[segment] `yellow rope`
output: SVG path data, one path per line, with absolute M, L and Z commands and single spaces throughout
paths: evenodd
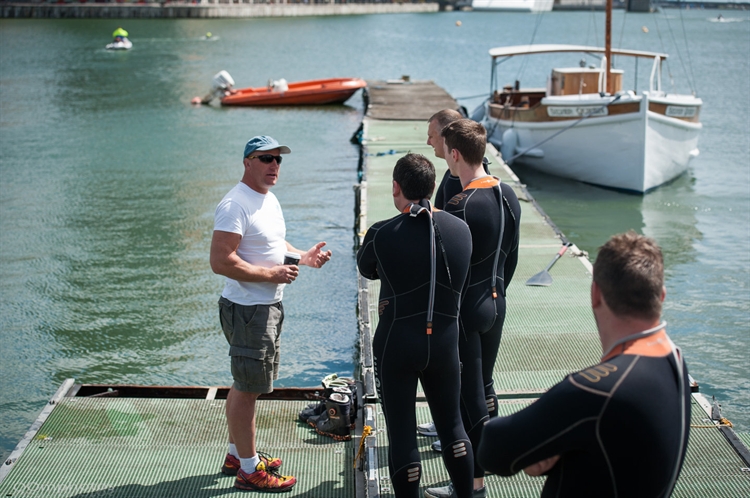
M 364 452 L 365 445 L 366 439 L 372 432 L 372 427 L 366 424 L 363 428 L 362 435 L 361 437 L 357 454 L 355 458 L 353 467 L 356 468 L 357 464 Z
M 708 428 L 729 427 L 733 427 L 733 425 L 729 420 L 724 417 L 723 417 L 719 419 L 719 424 L 711 425 L 693 425 L 691 424 L 690 428 Z

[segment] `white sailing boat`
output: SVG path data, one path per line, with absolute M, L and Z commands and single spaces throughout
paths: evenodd
M 667 54 L 610 48 L 611 10 L 607 14 L 606 47 L 597 47 L 569 45 L 526 45 L 491 49 L 493 94 L 473 118 L 482 122 L 488 132 L 488 140 L 500 148 L 503 158 L 510 164 L 517 162 L 549 174 L 610 188 L 637 193 L 644 193 L 674 179 L 686 171 L 690 159 L 698 155 L 697 142 L 702 127 L 699 118 L 702 101 L 694 95 L 670 94 L 661 89 L 661 66 Z M 601 66 L 554 68 L 551 73 L 546 88 L 521 88 L 516 84 L 498 89 L 497 63 L 512 57 L 571 52 L 602 55 Z M 649 59 L 651 63 L 649 89 L 638 94 L 622 88 L 623 70 L 611 69 L 612 55 Z
M 506 11 L 529 12 L 546 12 L 552 10 L 554 0 L 472 0 L 472 9 L 479 11 Z

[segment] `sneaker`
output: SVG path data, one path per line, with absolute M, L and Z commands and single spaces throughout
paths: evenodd
M 421 435 L 431 437 L 435 437 L 438 435 L 435 427 L 434 422 L 430 422 L 423 424 L 419 424 L 417 427 L 417 432 Z
M 443 487 L 427 488 L 424 493 L 424 498 L 457 498 L 452 482 Z M 486 498 L 486 487 L 481 487 L 483 488 L 473 490 L 472 498 Z
M 445 486 L 441 487 L 427 488 L 424 493 L 424 498 L 456 498 L 457 496 L 452 482 Z
M 222 466 L 221 471 L 223 474 L 232 476 L 236 475 L 241 466 L 240 460 L 227 452 L 224 463 Z M 269 470 L 277 470 L 282 465 L 282 460 L 279 458 L 272 457 L 266 453 L 258 452 L 259 457 Z
M 282 464 L 282 459 L 277 457 L 273 457 L 267 453 L 258 451 L 257 453 L 261 460 L 265 465 L 268 470 L 274 471 L 280 468 Z
M 296 478 L 292 476 L 282 476 L 277 471 L 267 468 L 262 460 L 257 466 L 255 472 L 249 474 L 240 469 L 238 470 L 234 485 L 235 488 L 243 490 L 249 490 L 269 492 L 280 492 L 289 491 L 296 483 Z
M 432 450 L 439 453 L 442 453 L 442 448 L 441 441 L 439 440 L 434 442 L 431 445 Z

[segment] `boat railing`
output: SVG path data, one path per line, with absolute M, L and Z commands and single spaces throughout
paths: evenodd
M 661 92 L 661 72 L 660 70 L 661 60 L 659 56 L 655 56 L 654 59 L 651 72 L 650 79 L 650 92 L 655 92 L 653 91 Z M 657 83 L 656 90 L 654 87 L 654 82 L 655 78 Z

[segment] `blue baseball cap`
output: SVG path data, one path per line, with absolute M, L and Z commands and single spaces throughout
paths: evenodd
M 245 158 L 255 151 L 263 151 L 272 150 L 277 148 L 280 149 L 280 154 L 287 154 L 291 153 L 290 148 L 284 145 L 280 145 L 275 139 L 269 136 L 256 136 L 249 140 L 245 146 L 243 158 Z

